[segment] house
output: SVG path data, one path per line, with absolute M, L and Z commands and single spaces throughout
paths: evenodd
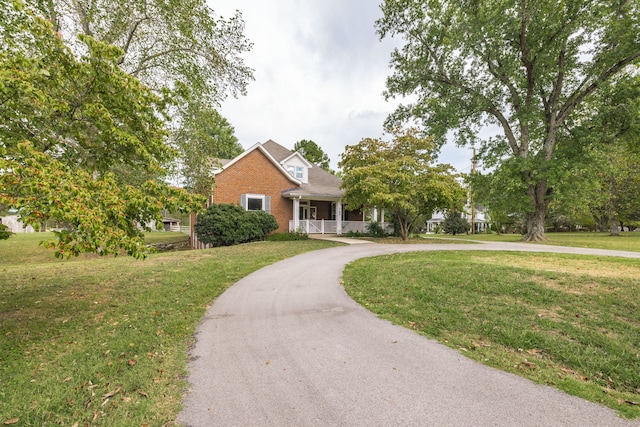
M 8 231 L 15 233 L 32 233 L 36 230 L 30 225 L 25 226 L 19 219 L 18 215 L 7 215 L 9 216 L 0 217 L 0 223 L 6 226 Z
M 466 204 L 461 216 L 468 221 L 471 226 L 472 222 L 474 230 L 472 234 L 484 233 L 490 225 L 490 219 L 483 206 L 475 206 L 473 210 L 469 204 Z M 427 220 L 426 224 L 427 228 L 426 233 L 434 233 L 437 229 L 441 228 L 441 224 L 444 219 L 444 213 L 439 211 L 435 211 L 431 219 Z
M 306 159 L 298 152 L 293 152 L 271 140 L 254 145 L 234 159 L 221 161 L 221 165 L 215 172 L 215 188 L 207 203 L 226 204 L 237 204 L 248 210 L 263 210 L 273 215 L 280 226 L 275 232 L 299 231 L 310 234 L 316 233 L 339 234 L 350 231 L 364 231 L 364 217 L 362 213 L 344 210 L 341 199 L 344 192 L 340 189 L 341 180 Z M 205 246 L 198 242 L 192 227 L 191 238 L 193 248 L 201 248 Z M 192 225 L 196 222 L 192 216 Z

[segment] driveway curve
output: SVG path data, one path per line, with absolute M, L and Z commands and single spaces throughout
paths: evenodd
M 620 419 L 612 410 L 530 381 L 480 364 L 435 341 L 380 319 L 350 299 L 339 282 L 345 265 L 359 258 L 385 254 L 423 250 L 507 250 L 608 255 L 640 258 L 640 253 L 509 243 L 487 243 L 480 245 L 391 245 L 367 244 L 338 247 L 302 254 L 264 268 L 242 279 L 216 299 L 199 326 L 189 365 L 189 389 L 177 421 L 191 427 L 212 426 L 640 426 L 639 422 Z

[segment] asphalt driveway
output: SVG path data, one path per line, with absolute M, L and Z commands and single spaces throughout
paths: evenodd
M 510 243 L 489 243 L 481 245 L 393 245 L 363 244 L 326 249 L 300 255 L 261 269 L 239 281 L 216 300 L 199 326 L 189 368 L 189 390 L 177 421 L 189 426 L 536 426 L 640 426 L 640 422 L 625 421 L 606 408 L 478 363 L 437 342 L 378 318 L 349 298 L 339 282 L 344 266 L 355 259 L 383 254 L 421 250 L 525 250 L 626 256 L 640 259 L 640 253 L 633 253 Z

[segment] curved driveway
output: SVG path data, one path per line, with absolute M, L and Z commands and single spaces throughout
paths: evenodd
M 625 421 L 606 408 L 478 363 L 437 342 L 380 319 L 351 300 L 339 282 L 345 264 L 362 257 L 420 250 L 519 250 L 612 255 L 640 258 L 640 253 L 634 253 L 511 243 L 488 243 L 481 245 L 395 245 L 361 244 L 327 249 L 303 254 L 266 267 L 242 279 L 216 299 L 199 326 L 189 368 L 190 389 L 177 421 L 189 426 L 529 426 L 640 426 L 640 422 Z

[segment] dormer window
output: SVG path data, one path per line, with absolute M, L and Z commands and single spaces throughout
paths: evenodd
M 302 166 L 298 166 L 288 165 L 287 168 L 288 173 L 292 176 L 297 179 L 302 180 L 304 179 L 304 169 Z
M 306 160 L 300 153 L 296 152 L 287 158 L 281 161 L 280 165 L 281 164 L 284 169 L 291 177 L 300 182 L 304 183 L 308 183 L 309 177 L 309 169 L 314 166 Z

